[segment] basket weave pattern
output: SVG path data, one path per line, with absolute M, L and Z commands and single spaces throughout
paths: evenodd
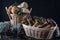
M 38 39 L 51 39 L 54 32 L 57 26 L 53 28 L 55 29 L 51 30 L 50 30 L 39 28 L 28 26 L 24 24 L 23 23 L 23 27 L 27 36 L 32 37 Z

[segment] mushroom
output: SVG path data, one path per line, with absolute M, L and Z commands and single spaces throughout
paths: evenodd
M 30 13 L 29 9 L 23 8 L 22 7 L 22 12 L 25 13 Z
M 24 2 L 19 5 L 16 7 L 23 8 L 28 8 L 28 3 Z
M 20 9 L 18 7 L 14 6 L 13 6 L 11 10 L 11 11 L 13 14 L 17 14 Z
M 21 8 L 22 8 L 23 13 L 30 13 L 32 9 L 32 7 L 29 11 L 28 7 L 28 3 L 26 2 L 24 2 L 22 3 L 16 7 Z

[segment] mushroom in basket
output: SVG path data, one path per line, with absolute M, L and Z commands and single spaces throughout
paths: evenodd
M 13 14 L 17 14 L 20 9 L 18 7 L 14 6 L 13 6 L 11 10 L 11 11 Z

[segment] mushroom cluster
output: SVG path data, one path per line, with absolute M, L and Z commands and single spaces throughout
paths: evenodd
M 29 8 L 28 3 L 24 2 L 22 3 L 21 4 L 17 6 L 13 5 L 9 6 L 9 7 L 7 11 L 11 14 L 18 15 L 19 19 L 18 19 L 22 25 L 23 24 L 24 24 L 36 27 L 43 28 L 50 28 L 54 26 L 55 26 L 55 24 L 52 20 L 43 18 L 44 17 L 41 17 L 33 16 L 33 18 L 30 14 L 32 10 L 32 9 L 31 7 L 29 11 L 28 6 Z M 48 20 L 49 20 L 49 21 L 48 22 Z

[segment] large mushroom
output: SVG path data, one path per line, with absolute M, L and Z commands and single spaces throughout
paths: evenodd
M 19 5 L 16 7 L 23 8 L 28 8 L 28 3 L 26 2 L 24 2 Z
M 18 7 L 14 6 L 13 6 L 11 10 L 11 11 L 13 14 L 17 14 L 20 9 Z
M 16 7 L 21 8 L 23 13 L 30 13 L 32 9 L 32 7 L 29 11 L 28 7 L 28 3 L 24 2 L 22 3 Z

